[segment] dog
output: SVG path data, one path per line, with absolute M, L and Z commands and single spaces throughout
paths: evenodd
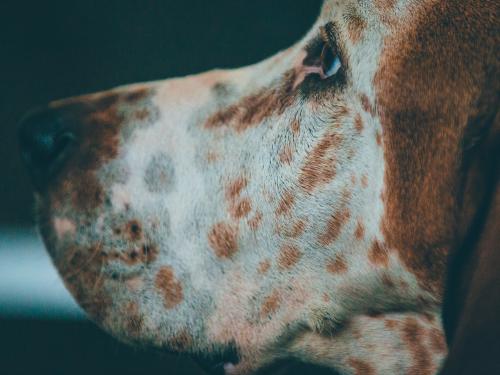
M 499 210 L 482 220 L 498 193 L 489 181 L 494 169 L 480 169 L 489 154 L 482 151 L 490 138 L 498 139 L 498 24 L 498 4 L 494 1 L 373 0 L 326 0 L 316 23 L 299 43 L 258 64 L 235 70 L 217 70 L 184 78 L 127 86 L 100 93 L 53 102 L 23 119 L 20 131 L 21 150 L 34 184 L 39 226 L 45 244 L 69 291 L 97 324 L 124 342 L 205 357 L 209 369 L 228 374 L 250 374 L 279 360 L 291 358 L 328 367 L 342 374 L 434 374 L 441 370 L 448 351 L 440 313 L 445 295 L 452 299 L 444 327 L 460 336 L 464 326 L 454 304 L 465 305 L 460 273 L 446 275 L 447 264 L 455 264 L 467 242 L 492 249 Z M 452 350 L 444 371 L 458 371 L 465 347 L 449 343 Z M 484 241 L 474 240 L 473 232 L 493 233 Z M 468 303 L 466 319 L 474 318 L 474 306 Z M 453 286 L 445 292 L 445 280 Z

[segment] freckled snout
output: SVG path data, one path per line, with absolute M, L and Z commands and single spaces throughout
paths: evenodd
M 50 179 L 53 176 L 59 171 L 70 154 L 72 146 L 76 141 L 76 136 L 63 121 L 56 110 L 46 108 L 42 108 L 28 113 L 23 119 L 20 124 L 19 131 L 19 142 L 23 160 L 27 167 L 34 185 L 37 190 L 43 190 Z

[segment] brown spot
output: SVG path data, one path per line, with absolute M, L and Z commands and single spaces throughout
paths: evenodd
M 396 5 L 397 0 L 374 0 L 374 4 L 380 13 L 383 13 L 390 12 L 394 9 L 395 3 Z
M 376 142 L 378 146 L 382 146 L 382 137 L 380 131 L 377 130 L 376 133 Z
M 446 345 L 443 334 L 439 329 L 435 328 L 431 328 L 429 331 L 429 338 L 432 350 L 437 353 L 442 353 L 446 351 Z
M 399 322 L 397 320 L 391 319 L 386 319 L 384 322 L 385 327 L 389 330 L 393 330 L 398 326 Z
M 279 159 L 282 164 L 285 164 L 290 165 L 293 159 L 293 151 L 291 147 L 289 146 L 285 146 L 279 155 Z
M 354 235 L 356 239 L 361 240 L 364 238 L 365 230 L 364 224 L 363 223 L 361 219 L 358 219 L 357 224 Z
M 338 237 L 341 231 L 344 224 L 346 223 L 350 216 L 350 211 L 345 207 L 339 211 L 333 214 L 329 220 L 326 227 L 326 231 L 321 235 L 319 239 L 319 243 L 324 246 L 327 246 L 333 243 Z
M 271 267 L 271 263 L 269 259 L 267 259 L 260 262 L 258 268 L 258 273 L 262 275 L 267 273 L 270 267 Z
M 366 21 L 358 14 L 352 14 L 349 18 L 347 24 L 347 29 L 348 35 L 352 43 L 355 44 L 359 42 L 367 25 Z
M 289 213 L 293 207 L 295 201 L 295 197 L 291 191 L 285 191 L 282 196 L 278 206 L 275 212 L 277 216 L 285 215 Z
M 171 338 L 169 339 L 167 344 L 169 348 L 170 349 L 177 352 L 185 352 L 191 347 L 193 343 L 193 338 L 185 328 L 178 333 Z
M 238 178 L 231 182 L 230 182 L 226 188 L 226 199 L 229 201 L 233 201 L 240 196 L 241 193 L 243 189 L 247 187 L 248 182 L 246 178 L 244 177 L 238 177 Z
M 126 224 L 126 232 L 129 236 L 130 239 L 134 241 L 138 240 L 142 238 L 142 229 L 140 223 L 136 220 L 132 220 Z
M 357 180 L 356 176 L 353 172 L 353 174 L 351 174 L 351 182 L 354 186 L 356 184 Z
M 135 89 L 124 94 L 123 96 L 123 100 L 129 104 L 143 100 L 150 96 L 152 92 L 152 90 L 148 88 L 138 88 L 140 89 Z
M 263 317 L 267 317 L 273 314 L 279 309 L 281 301 L 281 297 L 279 292 L 275 289 L 271 294 L 264 299 L 261 310 L 261 316 Z
M 293 267 L 300 259 L 302 257 L 302 253 L 300 251 L 296 246 L 292 245 L 284 245 L 281 249 L 280 254 L 278 260 L 278 264 L 281 269 L 289 269 Z
M 292 122 L 290 126 L 293 133 L 296 135 L 300 132 L 300 122 L 296 117 Z
M 386 267 L 388 265 L 389 261 L 389 256 L 387 251 L 384 247 L 378 240 L 374 240 L 374 241 L 368 253 L 368 258 L 369 260 L 373 265 Z
M 82 173 L 79 177 L 75 176 L 76 180 L 72 180 L 68 179 L 60 189 L 60 193 L 64 194 L 62 191 L 66 190 L 71 197 L 72 204 L 79 210 L 84 211 L 89 211 L 101 206 L 104 201 L 104 194 L 102 186 L 95 175 L 92 171 Z M 81 184 L 83 180 L 85 183 Z
M 214 151 L 208 151 L 206 154 L 206 161 L 211 164 L 215 163 L 219 159 L 219 155 Z
M 395 287 L 395 285 L 393 281 L 388 274 L 384 274 L 381 279 L 384 286 L 388 287 L 386 288 L 391 288 L 391 289 Z
M 413 362 L 411 367 L 408 371 L 408 375 L 423 375 L 432 374 L 432 367 L 431 356 L 423 344 L 424 338 L 423 330 L 415 318 L 407 318 L 402 329 L 402 337 L 408 347 L 412 357 Z
M 217 257 L 224 258 L 229 258 L 233 256 L 238 249 L 238 245 L 237 240 L 238 229 L 226 223 L 220 222 L 213 226 L 211 230 L 208 235 L 209 246 L 210 245 L 214 251 Z
M 267 118 L 276 115 L 280 115 L 284 113 L 287 108 L 291 106 L 295 99 L 295 94 L 294 83 L 296 80 L 296 71 L 293 69 L 284 74 L 281 81 L 277 86 L 265 88 L 254 94 L 244 97 L 237 103 L 229 106 L 210 116 L 205 124 L 205 128 L 210 129 L 219 128 L 225 126 L 231 127 L 238 132 L 242 132 L 253 126 L 260 124 Z
M 50 198 L 55 206 L 69 200 L 78 211 L 88 212 L 103 205 L 104 199 L 104 193 L 100 182 L 95 172 L 99 167 L 113 159 L 118 155 L 120 142 L 127 140 L 122 128 L 130 122 L 120 109 L 120 105 L 124 105 L 128 95 L 136 95 L 132 92 L 122 94 L 112 92 L 95 96 L 86 96 L 53 103 L 49 107 L 56 109 L 64 122 L 77 124 L 79 132 L 78 137 L 78 143 L 72 151 L 72 157 L 65 163 L 62 171 L 54 179 L 50 193 Z M 149 96 L 153 90 L 147 90 Z
M 241 193 L 243 189 L 245 189 L 248 183 L 245 177 L 239 177 L 227 185 L 225 195 L 228 203 L 230 216 L 234 219 L 240 219 L 247 216 L 251 210 L 251 201 L 247 198 L 239 199 Z
M 375 371 L 371 365 L 361 360 L 353 358 L 350 358 L 348 361 L 349 366 L 351 366 L 355 372 L 355 375 L 374 375 Z
M 336 173 L 336 156 L 335 151 L 339 146 L 342 140 L 342 136 L 338 133 L 328 133 L 319 142 L 309 154 L 306 159 L 305 164 L 302 166 L 299 178 L 299 185 L 306 191 L 311 192 L 317 187 L 328 183 L 333 179 Z
M 322 298 L 323 302 L 328 303 L 332 300 L 331 299 L 329 295 L 327 295 L 329 294 L 325 292 L 324 294 L 323 292 Z
M 358 133 L 360 133 L 363 131 L 364 125 L 363 127 L 363 122 L 360 114 L 357 114 L 354 122 L 355 128 Z
M 368 186 L 368 179 L 367 175 L 363 175 L 361 179 L 361 185 L 363 188 L 367 188 Z
M 147 263 L 151 263 L 155 261 L 157 259 L 159 252 L 158 248 L 152 244 L 144 244 L 142 247 L 142 255 L 145 259 L 146 264 Z
M 287 226 L 280 228 L 279 232 L 282 236 L 290 238 L 297 238 L 301 236 L 304 232 L 306 225 L 306 221 L 302 219 L 300 219 L 293 223 L 294 224 L 290 227 Z
M 124 313 L 126 323 L 125 328 L 125 332 L 129 337 L 136 338 L 140 337 L 142 331 L 143 325 L 143 318 L 138 307 L 137 303 L 133 302 L 129 302 L 126 306 L 125 311 L 125 315 Z
M 141 121 L 143 121 L 147 119 L 152 117 L 152 115 L 151 111 L 147 108 L 143 108 L 134 112 L 133 116 L 136 120 Z
M 249 219 L 247 223 L 249 227 L 250 227 L 252 231 L 256 231 L 259 227 L 262 221 L 263 216 L 262 213 L 263 212 L 257 211 L 254 216 L 250 219 Z
M 364 111 L 368 113 L 373 117 L 375 116 L 375 110 L 370 100 L 366 94 L 361 94 L 360 96 L 360 100 Z
M 338 254 L 332 259 L 327 263 L 326 268 L 329 273 L 336 274 L 341 274 L 347 272 L 348 269 L 346 261 L 343 255 L 342 254 Z
M 251 209 L 251 203 L 249 199 L 245 198 L 235 203 L 230 207 L 230 215 L 235 219 L 240 219 L 246 217 L 250 213 Z
M 182 302 L 183 298 L 183 291 L 181 283 L 177 280 L 175 276 L 172 268 L 168 266 L 163 266 L 158 272 L 156 276 L 155 283 L 156 288 L 158 288 L 162 294 L 164 298 L 164 304 L 167 309 L 171 309 L 175 307 Z

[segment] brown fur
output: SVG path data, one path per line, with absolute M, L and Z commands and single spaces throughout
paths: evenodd
M 155 283 L 156 288 L 161 292 L 164 298 L 164 304 L 166 309 L 171 309 L 175 307 L 182 302 L 184 297 L 183 293 L 183 289 L 181 284 L 176 278 L 174 272 L 172 268 L 168 266 L 163 266 L 158 272 L 156 276 Z
M 208 240 L 209 244 L 214 251 L 217 257 L 224 258 L 231 258 L 238 249 L 237 236 L 238 231 L 236 227 L 232 226 L 229 224 L 223 222 L 219 222 L 213 226 L 211 230 L 208 235 Z

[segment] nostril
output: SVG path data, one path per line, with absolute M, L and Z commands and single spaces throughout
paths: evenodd
M 35 185 L 35 188 L 42 189 L 50 177 L 59 170 L 69 153 L 70 146 L 76 142 L 76 137 L 72 131 L 62 122 L 56 111 L 49 109 L 39 109 L 31 112 L 23 118 L 20 124 L 19 131 L 19 143 L 23 160 L 26 165 Z

